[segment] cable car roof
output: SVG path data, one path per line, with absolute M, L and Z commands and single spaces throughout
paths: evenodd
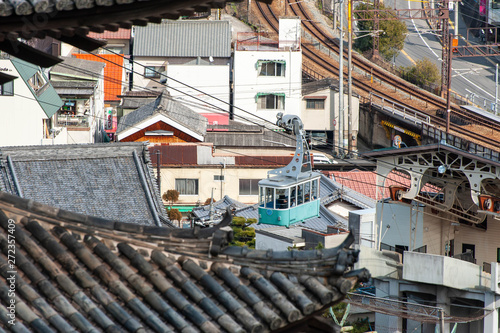
M 312 171 L 311 172 L 301 173 L 298 177 L 298 179 L 283 175 L 280 175 L 260 180 L 258 184 L 260 186 L 273 187 L 289 187 L 295 184 L 301 183 L 305 181 L 315 179 L 321 177 L 321 173 Z

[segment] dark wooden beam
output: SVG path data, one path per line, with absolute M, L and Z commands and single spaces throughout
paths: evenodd
M 12 40 L 6 39 L 0 43 L 0 50 L 21 59 L 44 68 L 53 66 L 63 61 L 60 58 L 53 56 L 29 46 L 16 40 Z

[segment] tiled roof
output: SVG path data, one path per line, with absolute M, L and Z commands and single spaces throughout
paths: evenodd
M 169 96 L 168 92 L 164 91 L 157 99 L 122 117 L 118 124 L 117 134 L 118 133 L 125 131 L 149 118 L 155 114 L 161 114 L 183 125 L 200 135 L 205 135 L 207 122 L 206 118 L 180 103 Z
M 205 141 L 214 143 L 218 147 L 238 147 L 242 146 L 249 147 L 281 147 L 288 146 L 295 149 L 296 144 L 296 140 L 294 136 L 278 131 L 272 131 L 259 126 L 243 124 L 236 122 L 230 121 L 229 125 L 224 125 L 212 126 L 217 131 L 211 131 L 207 132 Z M 292 156 L 294 150 L 291 150 Z
M 77 78 L 82 78 L 86 79 L 97 80 L 102 77 L 103 72 L 103 68 L 105 68 L 106 64 L 95 60 L 86 60 L 74 57 L 62 57 L 63 62 L 55 66 L 50 69 L 50 73 L 53 77 L 53 75 L 61 74 L 72 77 Z
M 341 199 L 350 203 L 361 209 L 373 208 L 376 204 L 375 200 L 357 191 L 352 189 L 340 182 L 330 179 L 323 174 L 321 178 L 320 195 L 322 204 L 327 205 L 337 200 Z
M 347 248 L 355 241 L 352 235 L 337 248 L 319 250 L 272 252 L 225 246 L 233 234 L 225 228 L 231 220 L 230 214 L 218 228 L 192 229 L 170 229 L 117 224 L 111 229 L 107 228 L 110 221 L 77 215 L 4 193 L 0 193 L 0 247 L 6 252 L 14 238 L 16 246 L 16 260 L 13 264 L 5 254 L 0 255 L 0 317 L 3 327 L 20 332 L 41 331 L 82 332 L 223 332 L 312 331 L 309 323 L 327 307 L 341 301 L 356 282 L 366 281 L 370 276 L 366 270 L 351 271 L 360 251 Z M 9 325 L 8 308 L 13 300 L 16 309 L 15 326 Z M 15 296 L 8 296 L 12 278 L 15 278 Z
M 229 21 L 202 21 L 182 20 L 180 21 L 165 21 L 160 24 L 150 24 L 144 27 L 136 27 L 134 38 L 134 56 L 183 57 L 200 57 L 229 58 L 231 55 L 231 27 Z
M 106 143 L 108 144 L 80 145 L 5 147 L 0 148 L 0 159 L 3 167 L 0 173 L 2 190 L 35 201 L 77 213 L 112 219 L 120 218 L 122 222 L 147 225 L 155 222 L 159 225 L 162 218 L 166 220 L 166 212 L 161 200 L 149 160 L 149 153 L 145 144 Z
M 237 209 L 246 207 L 248 206 L 244 204 L 230 198 L 229 196 L 225 195 L 223 198 L 217 201 L 212 204 L 213 210 L 213 220 L 220 220 L 226 211 L 228 207 Z M 210 214 L 210 205 L 204 205 L 206 206 L 195 207 L 192 211 L 193 215 L 198 219 L 202 221 L 208 221 Z
M 117 30 L 119 31 L 106 31 L 102 33 L 98 33 L 90 32 L 87 36 L 91 38 L 98 39 L 110 40 L 117 39 L 130 39 L 131 35 L 131 29 L 125 29 L 121 28 Z
M 391 172 L 385 182 L 385 186 L 383 192 L 378 188 L 378 198 L 377 193 L 376 179 L 377 175 L 376 172 L 354 170 L 349 172 L 332 171 L 324 172 L 329 174 L 332 179 L 343 186 L 347 187 L 370 198 L 379 200 L 390 197 L 389 186 L 393 185 L 410 187 L 410 179 L 399 173 Z M 431 192 L 436 190 L 425 186 L 423 190 L 431 191 Z
M 55 81 L 51 80 L 51 84 L 59 95 L 86 96 L 93 95 L 96 84 L 96 81 L 73 80 L 65 81 Z
M 328 89 L 331 87 L 337 91 L 338 91 L 339 82 L 338 79 L 330 78 L 326 78 L 321 80 L 309 82 L 302 85 L 302 95 L 305 95 L 313 93 L 321 90 Z
M 105 101 L 118 101 L 121 99 L 117 96 L 122 94 L 123 69 L 124 59 L 122 55 L 108 54 L 101 54 L 97 55 L 91 54 L 74 54 L 75 57 L 79 59 L 95 61 L 96 62 L 100 62 L 105 64 L 104 71 L 104 97 Z

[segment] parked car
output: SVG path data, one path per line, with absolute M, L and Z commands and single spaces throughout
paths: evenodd
M 313 164 L 336 164 L 339 162 L 335 161 L 334 161 L 329 158 L 324 154 L 320 153 L 313 153 Z

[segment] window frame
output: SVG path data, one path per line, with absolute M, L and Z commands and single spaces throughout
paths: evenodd
M 148 79 L 156 78 L 160 78 L 165 70 L 165 66 L 145 66 L 144 69 L 144 77 Z M 149 70 L 150 72 L 150 73 L 148 72 Z
M 175 188 L 179 193 L 179 195 L 186 196 L 200 195 L 199 194 L 199 179 L 195 178 L 176 178 L 175 181 Z M 185 192 L 189 192 L 188 190 L 188 186 L 193 186 L 187 183 L 189 181 L 194 181 L 194 185 L 195 187 L 193 193 L 182 193 Z M 184 184 L 180 184 L 183 180 Z
M 27 80 L 27 82 L 30 87 L 35 93 L 38 96 L 42 94 L 45 90 L 49 83 L 47 79 L 46 79 L 41 71 L 37 71 L 36 73 Z
M 283 93 L 258 93 L 256 96 L 257 109 L 260 110 L 285 110 L 285 94 Z M 272 103 L 272 108 L 267 106 L 271 106 Z
M 306 110 L 324 110 L 325 108 L 325 99 L 306 99 Z M 310 103 L 314 104 L 313 105 L 313 107 L 310 107 Z M 317 104 L 322 104 L 318 106 Z
M 214 174 L 214 181 L 219 182 L 224 182 L 225 180 L 225 175 L 222 175 Z M 219 179 L 216 179 L 217 178 Z
M 10 81 L 5 83 L 1 85 L 0 86 L 0 96 L 14 96 L 14 81 Z M 10 86 L 11 88 L 11 90 L 9 92 L 7 89 L 7 92 L 5 86 Z
M 286 69 L 286 62 L 282 60 L 260 60 L 257 62 L 257 66 L 258 76 L 267 77 L 285 77 Z
M 238 194 L 241 196 L 250 196 L 259 195 L 259 189 L 258 182 L 261 180 L 259 179 L 245 178 L 241 178 L 239 179 L 239 183 Z M 242 181 L 248 181 L 249 183 L 249 187 L 248 194 L 245 193 L 244 195 L 242 192 Z M 255 189 L 251 186 L 254 185 L 255 187 Z

